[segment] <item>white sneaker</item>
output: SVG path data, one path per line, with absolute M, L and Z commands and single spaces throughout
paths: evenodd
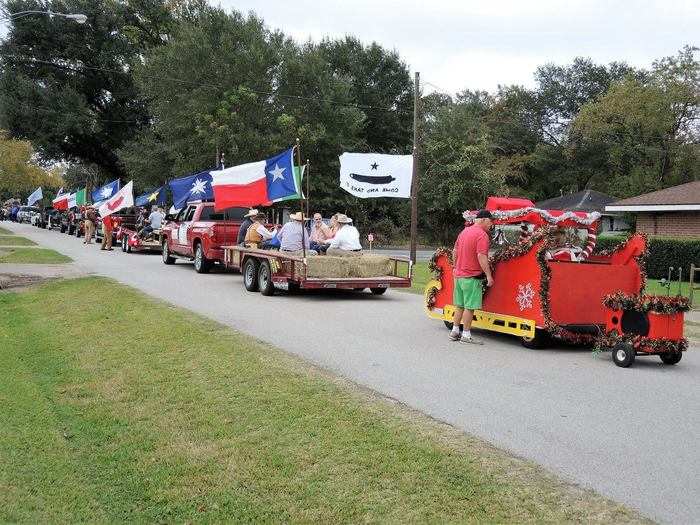
M 473 337 L 467 337 L 463 335 L 462 336 L 459 340 L 459 342 L 464 343 L 476 345 L 483 345 L 482 341 L 478 339 L 474 339 Z
M 459 341 L 460 339 L 460 332 L 456 332 L 452 331 L 450 333 L 450 340 L 453 341 Z

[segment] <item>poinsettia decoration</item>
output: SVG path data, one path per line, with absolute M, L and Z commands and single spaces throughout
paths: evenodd
M 630 344 L 635 351 L 654 354 L 676 353 L 686 351 L 688 346 L 688 341 L 684 337 L 678 340 L 658 339 L 648 337 L 640 335 L 622 335 L 615 333 L 609 333 L 600 337 L 595 345 L 597 351 L 613 348 L 618 344 L 623 343 Z
M 607 295 L 603 300 L 603 304 L 607 307 L 613 310 L 632 310 L 640 312 L 652 312 L 669 315 L 680 312 L 685 312 L 690 310 L 690 302 L 688 298 L 681 296 L 636 295 L 629 295 L 622 292 L 618 292 Z

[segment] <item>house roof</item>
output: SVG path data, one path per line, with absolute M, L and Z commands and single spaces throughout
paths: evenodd
M 625 199 L 612 203 L 606 207 L 606 211 L 671 211 L 700 210 L 700 181 L 695 181 Z
M 559 197 L 549 199 L 536 203 L 536 206 L 541 209 L 572 211 L 599 212 L 604 212 L 606 205 L 615 201 L 615 197 L 593 190 L 585 190 L 574 193 L 563 195 Z

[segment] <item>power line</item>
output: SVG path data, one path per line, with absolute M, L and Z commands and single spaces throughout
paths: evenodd
M 412 111 L 401 110 L 396 108 L 389 108 L 344 102 L 328 99 L 291 94 L 284 94 L 279 92 L 258 90 L 245 86 L 248 90 L 253 93 L 270 97 L 274 97 L 285 98 L 299 101 L 318 102 L 342 107 L 346 107 L 363 110 L 362 109 L 383 111 L 393 113 L 412 113 Z M 32 58 L 28 60 L 24 57 L 20 57 L 13 55 L 4 55 L 0 52 L 0 56 L 16 59 L 23 60 L 30 63 L 38 63 L 62 68 L 81 73 L 81 69 L 114 73 L 124 74 L 128 71 L 93 66 L 81 65 L 80 68 L 57 64 L 55 62 Z M 218 90 L 222 89 L 220 85 L 211 84 L 199 81 L 185 80 L 163 75 L 148 75 L 152 78 L 201 87 L 205 87 Z
M 78 113 L 74 112 L 66 112 L 58 110 L 51 108 L 47 108 L 34 106 L 21 102 L 15 104 L 15 105 L 24 107 L 31 110 L 39 112 L 51 113 L 66 116 L 75 116 L 82 117 L 87 116 L 95 121 L 113 123 L 139 123 L 142 121 L 134 120 L 106 119 Z

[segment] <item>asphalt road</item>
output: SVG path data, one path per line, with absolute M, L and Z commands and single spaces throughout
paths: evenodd
M 381 298 L 365 293 L 339 293 L 269 297 L 245 292 L 240 275 L 221 273 L 197 275 L 190 264 L 179 262 L 170 268 L 163 265 L 159 256 L 101 251 L 94 246 L 83 246 L 80 239 L 23 225 L 0 224 L 75 259 L 79 270 L 101 274 L 208 317 L 274 345 L 517 454 L 540 463 L 563 478 L 595 490 L 662 522 L 700 523 L 700 352 L 691 348 L 677 366 L 663 366 L 658 358 L 639 358 L 632 369 L 620 369 L 613 364 L 608 353 L 594 358 L 590 351 L 573 349 L 526 350 L 512 337 L 483 334 L 486 344 L 480 348 L 451 342 L 442 323 L 430 320 L 422 312 L 422 296 L 391 290 Z

